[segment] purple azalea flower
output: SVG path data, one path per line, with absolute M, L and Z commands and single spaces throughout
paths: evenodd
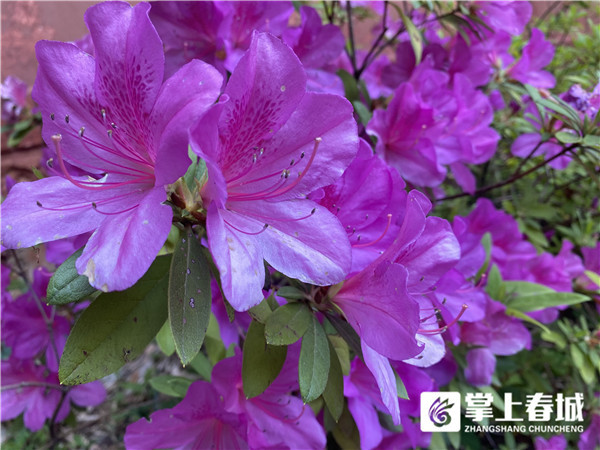
M 337 180 L 356 155 L 358 140 L 351 105 L 343 98 L 328 94 L 307 93 L 305 89 L 306 77 L 299 60 L 288 47 L 275 37 L 265 33 L 255 33 L 249 50 L 240 61 L 228 83 L 221 101 L 206 114 L 191 133 L 192 149 L 206 161 L 209 178 L 201 193 L 207 209 L 207 224 L 208 244 L 219 271 L 225 296 L 237 311 L 246 310 L 263 300 L 264 259 L 275 269 L 291 277 L 317 285 L 331 285 L 343 280 L 351 265 L 350 245 L 341 224 L 327 209 L 306 198 L 306 194 L 317 188 L 331 184 Z
M 47 375 L 47 368 L 42 365 L 35 365 L 32 360 L 20 360 L 12 358 L 1 361 L 2 385 L 3 389 L 1 393 L 1 411 L 2 421 L 11 420 L 23 413 L 25 426 L 32 431 L 38 431 L 43 427 L 45 420 L 53 417 L 61 399 L 60 386 L 57 374 L 52 372 Z M 83 407 L 90 406 L 95 406 L 103 402 L 106 397 L 106 392 L 101 382 L 97 381 L 73 387 L 69 390 L 56 416 L 58 422 L 63 421 L 69 414 L 71 402 Z M 5 389 L 10 385 L 11 389 Z
M 493 118 L 493 109 L 485 95 L 476 89 L 465 75 L 456 72 L 452 81 L 447 73 L 432 68 L 434 62 L 433 56 L 424 61 L 413 71 L 409 80 L 398 87 L 391 102 L 386 110 L 376 110 L 366 130 L 378 138 L 376 150 L 391 165 L 397 169 L 405 180 L 420 186 L 437 187 L 446 177 L 446 164 L 452 168 L 457 182 L 467 191 L 474 191 L 474 178 L 463 164 L 480 164 L 490 159 L 495 151 L 499 135 L 489 126 Z
M 561 435 L 552 436 L 551 438 L 547 439 L 538 436 L 534 440 L 534 444 L 535 450 L 567 450 L 567 442 L 565 436 L 561 434 Z
M 224 39 L 226 47 L 226 58 L 224 63 L 227 70 L 232 72 L 245 51 L 250 47 L 254 30 L 266 32 L 276 36 L 281 36 L 288 23 L 290 17 L 295 10 L 291 1 L 271 1 L 267 2 L 255 1 L 232 1 L 230 2 L 216 2 L 216 6 L 222 11 L 224 17 L 221 34 Z
M 538 88 L 544 88 L 548 89 L 554 87 L 555 81 L 553 75 L 546 71 L 541 70 L 552 61 L 554 54 L 554 47 L 550 42 L 544 39 L 544 34 L 539 30 L 533 27 L 531 38 L 527 45 L 524 47 L 521 58 L 512 67 L 507 70 L 507 75 L 516 80 L 525 84 L 529 84 Z
M 165 46 L 165 76 L 167 77 L 175 73 L 180 68 L 194 59 L 199 59 L 212 65 L 224 72 L 223 61 L 226 55 L 225 44 L 220 32 L 225 15 L 216 2 L 208 1 L 198 2 L 180 1 L 176 2 L 162 1 L 153 2 L 150 13 L 150 17 Z
M 562 96 L 565 101 L 579 111 L 586 114 L 590 119 L 594 119 L 600 108 L 600 82 L 595 87 L 592 92 L 589 93 L 583 90 L 580 85 L 576 84 L 574 85 Z
M 270 386 L 259 396 L 246 400 L 242 386 L 242 354 L 238 350 L 235 356 L 222 360 L 214 367 L 212 375 L 213 385 L 224 399 L 226 409 L 231 412 L 243 414 L 248 423 L 248 443 L 251 448 L 324 448 L 326 444 L 325 432 L 315 417 L 311 408 L 303 403 L 301 399 L 291 394 L 294 391 L 298 391 L 298 367 L 299 345 L 288 347 L 288 354 L 282 370 Z
M 462 323 L 461 328 L 461 339 L 464 343 L 482 347 L 469 350 L 467 357 L 467 367 L 465 371 L 468 381 L 475 385 L 489 385 L 495 369 L 495 355 L 510 355 L 515 354 L 524 349 L 531 349 L 531 335 L 521 321 L 505 314 L 505 306 L 498 302 L 488 299 L 485 318 L 481 321 L 472 323 Z
M 88 276 L 92 285 L 103 290 L 120 290 L 130 287 L 143 275 L 164 243 L 171 227 L 172 212 L 170 207 L 162 204 L 166 199 L 165 185 L 173 182 L 184 173 L 189 162 L 186 150 L 188 143 L 187 130 L 190 124 L 214 102 L 219 93 L 222 78 L 215 69 L 199 61 L 192 61 L 163 84 L 164 58 L 162 44 L 148 17 L 149 4 L 142 4 L 132 7 L 125 3 L 110 2 L 91 6 L 85 15 L 95 48 L 95 58 L 73 45 L 59 42 L 41 41 L 36 45 L 39 68 L 33 95 L 40 106 L 44 118 L 43 137 L 47 144 L 55 147 L 59 166 L 63 169 L 63 177 L 51 177 L 30 183 L 17 184 L 2 205 L 3 245 L 9 248 L 24 247 L 94 231 L 77 263 L 77 271 Z M 74 176 L 66 169 L 65 162 L 86 171 L 87 177 Z
M 592 414 L 592 416 L 590 424 L 585 431 L 581 434 L 580 439 L 578 443 L 578 450 L 596 450 L 600 444 L 600 414 Z
M 489 26 L 495 30 L 502 30 L 514 35 L 520 35 L 531 18 L 532 12 L 532 7 L 530 3 L 526 1 L 521 1 L 512 0 L 508 1 L 478 1 L 471 3 L 476 9 L 477 15 Z
M 70 330 L 70 323 L 66 318 L 55 314 L 52 307 L 41 302 L 44 315 L 40 312 L 40 307 L 34 299 L 34 294 L 40 299 L 45 298 L 48 282 L 52 274 L 43 268 L 37 268 L 34 273 L 33 292 L 24 294 L 13 301 L 6 302 L 2 308 L 2 340 L 11 350 L 11 356 L 21 360 L 32 359 L 45 352 L 46 364 L 50 370 L 57 372 L 59 359 Z M 47 320 L 52 320 L 52 335 L 47 324 Z
M 291 47 L 302 63 L 307 73 L 307 90 L 314 92 L 325 92 L 344 95 L 344 90 L 342 81 L 336 74 L 332 63 L 343 51 L 345 43 L 344 37 L 340 29 L 332 24 L 323 25 L 320 17 L 316 10 L 308 6 L 301 6 L 300 11 L 302 23 L 301 27 L 286 29 L 283 33 L 283 40 Z
M 249 448 L 246 441 L 246 424 L 242 415 L 228 412 L 224 408 L 223 400 L 211 384 L 203 381 L 197 381 L 190 386 L 184 399 L 174 408 L 156 411 L 150 415 L 150 422 L 143 418 L 128 426 L 125 433 L 124 442 L 127 449 L 136 450 L 163 448 L 171 448 L 179 450 L 208 448 L 243 449 Z
M 407 194 L 404 190 L 405 184 L 395 169 L 390 168 L 382 159 L 374 155 L 369 145 L 361 138 L 357 157 L 334 185 L 328 186 L 312 193 L 309 198 L 328 208 L 339 220 L 344 227 L 352 246 L 352 266 L 351 273 L 359 272 L 376 259 L 391 243 L 397 235 L 404 216 Z
M 16 121 L 20 115 L 23 108 L 26 107 L 28 86 L 25 82 L 14 76 L 7 76 L 0 87 L 0 94 L 2 101 L 2 110 L 1 117 L 3 121 L 12 122 Z

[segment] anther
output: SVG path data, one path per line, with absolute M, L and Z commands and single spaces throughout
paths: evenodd
M 50 119 L 54 121 L 55 119 L 55 114 L 53 113 L 50 114 Z
M 303 159 L 305 155 L 305 152 L 302 152 L 300 156 L 301 159 Z
M 316 212 L 316 208 L 314 208 L 312 209 L 310 214 L 312 215 Z
M 40 201 L 36 201 L 37 206 L 41 208 L 42 207 L 43 207 L 41 202 Z
M 101 112 L 102 118 L 104 123 L 106 120 L 106 113 L 105 109 L 102 109 Z
M 53 158 L 51 158 L 47 160 L 46 164 L 51 170 L 53 167 L 53 162 L 54 162 Z
M 290 163 L 290 166 L 293 166 L 295 161 L 293 158 Z
M 264 148 L 260 148 L 259 155 L 260 156 L 262 156 L 265 150 Z
M 65 122 L 68 124 L 70 120 L 70 119 L 69 115 L 66 115 L 65 118 Z
M 97 209 L 97 204 L 94 202 L 92 202 L 91 205 L 94 209 Z
M 253 163 L 256 163 L 257 161 L 257 156 L 255 153 L 253 156 Z
M 115 123 L 113 122 L 112 121 L 110 125 L 113 129 L 117 129 L 117 127 Z
M 109 138 L 112 138 L 113 132 L 113 130 L 109 130 L 111 129 L 107 130 L 107 134 Z
M 84 135 L 85 129 L 86 128 L 82 126 L 79 131 L 78 133 L 80 137 L 83 137 Z

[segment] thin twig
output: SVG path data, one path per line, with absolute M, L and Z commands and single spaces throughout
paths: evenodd
M 358 80 L 362 74 L 371 63 L 369 60 L 373 55 L 377 47 L 381 41 L 385 36 L 388 30 L 387 25 L 388 1 L 386 0 L 384 3 L 384 11 L 382 21 L 382 29 L 380 33 L 369 50 L 362 63 L 361 66 L 355 74 L 355 78 Z
M 0 391 L 5 391 L 30 387 L 40 387 L 53 389 L 61 391 L 65 391 L 69 389 L 68 387 L 44 382 L 21 382 L 19 383 L 7 385 L 0 386 Z
M 494 189 L 508 185 L 532 173 L 545 166 L 552 161 L 565 154 L 578 146 L 576 143 L 570 146 L 565 148 L 555 155 L 538 164 L 525 172 L 520 173 L 516 173 L 508 179 L 498 183 L 478 189 L 472 194 L 465 192 L 458 194 L 437 199 L 436 202 L 440 202 L 469 196 L 477 197 L 484 193 Z
M 352 17 L 352 11 L 351 2 L 347 0 L 346 5 L 346 10 L 348 22 L 348 26 L 350 45 L 350 52 L 348 52 L 352 65 L 353 73 L 357 73 L 355 41 L 354 37 Z

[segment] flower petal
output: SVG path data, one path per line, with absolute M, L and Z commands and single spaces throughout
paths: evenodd
M 108 216 L 99 228 L 92 235 L 76 265 L 78 272 L 87 275 L 92 285 L 105 291 L 122 290 L 127 289 L 137 282 L 150 266 L 167 238 L 171 227 L 172 211 L 170 207 L 160 204 L 167 199 L 164 188 L 158 187 L 148 192 L 134 211 Z
M 265 277 L 263 259 L 260 247 L 256 246 L 255 236 L 245 234 L 237 230 L 248 230 L 248 232 L 255 232 L 260 231 L 262 225 L 254 221 L 250 221 L 239 215 L 218 209 L 214 202 L 209 205 L 207 216 L 207 226 L 208 242 L 211 253 L 219 271 L 222 288 L 227 299 L 236 311 L 244 311 L 259 303 L 265 298 L 262 292 Z
M 188 143 L 188 129 L 218 98 L 222 81 L 222 75 L 213 67 L 199 60 L 193 60 L 178 71 L 163 84 L 152 112 L 151 122 L 155 131 L 155 136 L 160 137 L 160 142 L 154 143 L 157 149 L 156 174 L 156 185 L 170 184 L 184 174 L 190 163 L 187 153 Z

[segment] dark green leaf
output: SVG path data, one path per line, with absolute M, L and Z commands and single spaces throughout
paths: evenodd
M 254 307 L 250 308 L 248 312 L 253 319 L 263 324 L 265 324 L 268 318 L 271 314 L 272 310 L 267 298 L 260 303 Z M 272 293 L 270 297 L 273 295 Z
M 87 298 L 97 290 L 90 285 L 87 276 L 79 275 L 75 266 L 76 261 L 81 255 L 84 249 L 80 249 L 68 258 L 56 271 L 48 283 L 46 303 L 54 305 L 60 305 L 83 300 Z
M 192 380 L 186 378 L 169 375 L 160 375 L 150 379 L 149 382 L 152 388 L 159 392 L 169 396 L 183 398 L 186 394 L 189 387 L 192 383 Z
M 177 353 L 184 366 L 191 362 L 201 349 L 209 322 L 212 300 L 210 282 L 210 270 L 204 257 L 200 243 L 190 227 L 188 225 L 175 249 L 171 263 L 169 281 L 169 321 L 174 340 Z
M 264 325 L 256 321 L 252 321 L 249 327 L 243 349 L 243 359 L 242 376 L 244 393 L 248 399 L 262 394 L 275 379 L 280 372 L 285 360 L 287 352 L 287 347 L 283 346 L 272 346 L 266 343 L 264 332 Z
M 587 296 L 579 294 L 566 292 L 557 292 L 543 285 L 521 281 L 507 281 L 503 283 L 507 293 L 508 299 L 506 303 L 508 307 L 524 312 L 535 311 L 555 306 L 576 304 L 590 300 Z
M 356 332 L 348 322 L 333 314 L 328 314 L 327 318 L 339 334 L 346 342 L 353 351 L 358 355 L 362 357 L 362 351 L 360 338 Z
M 486 287 L 485 289 L 487 294 L 494 300 L 501 301 L 503 297 L 502 277 L 497 266 L 494 264 L 491 268 L 489 272 Z
M 341 69 L 336 72 L 341 79 L 343 83 L 345 92 L 345 96 L 348 100 L 352 102 L 352 101 L 359 100 L 359 91 L 356 80 L 351 74 L 344 70 Z
M 67 340 L 59 368 L 59 378 L 62 384 L 69 385 L 80 384 L 96 380 L 112 373 L 141 354 L 148 344 L 156 335 L 167 318 L 168 270 L 171 256 L 161 256 L 156 259 L 148 271 L 136 285 L 125 291 L 104 294 L 97 298 L 82 314 L 75 324 Z
M 330 365 L 329 374 L 326 386 L 323 392 L 323 398 L 332 416 L 337 423 L 343 411 L 344 406 L 343 377 L 341 366 L 337 353 L 330 342 L 329 343 Z
M 312 315 L 306 305 L 302 303 L 288 303 L 275 310 L 267 319 L 265 325 L 265 337 L 268 344 L 275 345 L 290 345 L 294 343 L 302 337 L 306 331 L 311 321 Z
M 330 346 L 325 332 L 316 317 L 312 316 L 311 322 L 306 332 L 303 336 L 299 361 L 299 380 L 300 392 L 305 403 L 312 401 L 321 395 L 325 389 L 327 383 L 330 365 Z
M 277 289 L 276 294 L 281 297 L 292 300 L 298 300 L 306 298 L 306 293 L 298 288 L 291 286 L 284 286 Z
M 372 114 L 369 110 L 362 102 L 357 100 L 357 101 L 352 102 L 353 106 L 354 106 L 354 110 L 357 114 L 362 124 L 366 126 L 369 122 L 371 120 Z

